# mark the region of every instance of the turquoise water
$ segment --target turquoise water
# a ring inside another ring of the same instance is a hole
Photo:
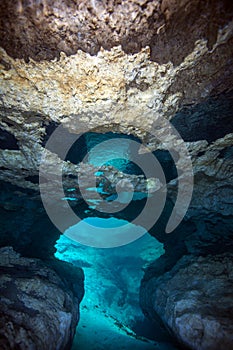
[[[81,202],[73,208],[82,220],[67,229],[57,242],[56,247],[57,251],[55,255],[58,259],[69,262],[76,266],[82,267],[85,275],[85,294],[81,306],[80,318],[72,350],[129,349],[152,349],[171,350],[175,348],[167,332],[163,329],[145,319],[140,307],[139,300],[140,284],[144,274],[144,269],[152,262],[161,256],[164,252],[163,244],[150,235],[143,227],[132,223],[134,217],[140,213],[150,194],[141,192],[129,192],[125,191],[101,198],[110,204],[113,200],[123,204],[131,202],[124,210],[114,213],[106,213],[98,211],[100,199],[92,198],[93,193],[98,192],[100,196],[106,194],[102,187],[85,189],[89,195],[87,202]],[[130,136],[110,133],[103,134],[89,133],[82,136],[79,141],[69,152],[68,159],[77,164],[81,161],[99,167],[103,165],[111,165],[122,172],[130,174],[143,174],[142,170],[130,160],[137,156],[140,145],[132,147]],[[119,234],[126,236],[132,236],[132,242],[124,245],[118,239]],[[115,245],[110,248],[104,248],[104,241],[110,236]],[[165,166],[169,166],[168,161],[165,156]],[[96,176],[102,175],[101,171],[97,171]],[[66,196],[63,200],[70,199]]]

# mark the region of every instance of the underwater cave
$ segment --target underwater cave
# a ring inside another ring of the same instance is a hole
[[[197,1],[76,0],[4,1],[0,2],[0,350],[128,350],[233,350],[233,66],[233,5],[229,0]]]
[[[55,257],[59,259],[80,267],[84,270],[85,278],[85,294],[81,304],[81,317],[72,349],[99,349],[106,348],[110,349],[123,348],[153,349],[157,341],[162,349],[176,349],[174,339],[161,323],[146,319],[140,307],[139,300],[140,282],[143,276],[143,269],[150,263],[164,254],[163,244],[146,232],[144,228],[131,223],[136,215],[142,210],[148,193],[134,192],[131,202],[121,211],[106,213],[98,209],[101,204],[101,199],[93,199],[92,191],[97,191],[102,196],[102,201],[111,201],[115,200],[120,203],[127,203],[130,192],[124,191],[115,193],[115,189],[105,186],[104,171],[97,170],[101,178],[96,188],[86,188],[90,194],[86,200],[78,203],[77,213],[82,220],[77,224],[68,228],[57,241]],[[143,175],[142,171],[133,160],[141,145],[140,140],[132,136],[112,132],[100,133],[89,132],[83,135],[73,144],[66,157],[66,161],[78,164],[86,157],[86,164],[90,164],[103,170],[103,166],[111,166],[118,171],[131,175]],[[100,236],[103,229],[108,229],[110,236],[116,233],[125,226],[124,235],[132,231],[135,236],[138,232],[139,238],[134,242],[124,245],[106,249],[87,246],[78,243],[80,236],[90,237],[91,241],[93,236]],[[167,179],[172,176],[174,163],[168,152],[156,151],[164,170]],[[75,188],[66,190],[67,195],[66,199],[71,203],[73,210],[75,210]],[[137,140],[137,144],[131,144],[131,140]],[[141,158],[147,158],[145,153]]]

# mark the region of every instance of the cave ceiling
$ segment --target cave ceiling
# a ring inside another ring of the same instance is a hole
[[[207,178],[220,180],[223,188],[231,181],[230,151],[233,144],[232,102],[233,70],[233,6],[231,1],[121,1],[48,1],[17,0],[0,2],[0,145],[0,179],[25,188],[38,190],[38,170],[42,152],[52,130],[61,124],[73,134],[91,130],[102,132],[108,130],[137,136],[152,150],[165,147],[152,138],[150,132],[162,118],[170,120],[182,137],[192,157],[195,181],[201,185],[196,190],[201,192]],[[159,137],[165,139],[165,146],[171,141],[165,127],[157,130]],[[69,175],[79,170],[71,164],[65,164],[65,171]],[[217,187],[212,181],[209,189],[212,197]],[[51,162],[60,162],[55,153],[51,158]]]

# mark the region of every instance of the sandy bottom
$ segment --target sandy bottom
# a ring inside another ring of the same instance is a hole
[[[133,332],[111,316],[101,310],[96,306],[90,307],[85,305],[85,297],[81,307],[81,317],[77,329],[72,348],[72,350],[124,350],[150,350],[154,349],[161,350],[176,350],[176,348],[167,343],[155,342],[142,337],[138,337]]]
[[[172,344],[167,334],[163,335],[161,330],[156,326],[152,328],[153,337],[145,338],[145,324],[143,323],[145,319],[139,304],[139,296],[140,282],[144,274],[143,267],[144,267],[163,253],[163,246],[147,233],[141,238],[131,244],[116,248],[110,249],[99,249],[83,246],[62,235],[56,245],[57,250],[56,257],[61,260],[67,261],[75,265],[83,268],[85,277],[85,294],[80,306],[80,319],[75,336],[72,350],[119,350],[123,349],[130,350],[148,350],[152,349],[167,350],[177,350]],[[139,322],[137,326],[137,335],[132,330],[135,322]],[[142,333],[144,337],[138,336]]]

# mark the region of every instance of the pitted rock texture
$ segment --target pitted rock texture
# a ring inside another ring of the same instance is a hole
[[[216,41],[211,51],[205,39],[197,41],[194,49],[177,67],[171,62],[164,64],[159,64],[150,60],[151,51],[148,47],[133,55],[128,55],[119,47],[115,47],[109,52],[103,49],[94,57],[80,51],[76,54],[68,57],[62,53],[59,61],[45,62],[36,62],[32,60],[27,63],[20,59],[14,60],[1,50],[2,62],[7,62],[8,68],[2,63],[1,80],[1,116],[0,123],[2,130],[8,134],[9,149],[0,149],[0,179],[25,188],[38,190],[38,171],[45,144],[56,127],[62,124],[64,128],[75,135],[90,130],[99,132],[114,131],[138,136],[150,150],[164,149],[175,146],[176,141],[168,132],[167,126],[163,121],[170,120],[183,137],[192,158],[194,177],[194,193],[189,212],[182,226],[171,237],[164,234],[165,225],[158,223],[158,228],[152,233],[168,247],[177,246],[179,251],[195,254],[207,249],[214,251],[223,247],[218,243],[223,240],[229,250],[232,244],[232,155],[231,148],[233,144],[232,102],[233,70],[232,58],[233,48],[232,42],[233,24],[229,22],[224,28],[218,30]],[[63,165],[65,187],[78,187],[77,175],[80,171],[80,166],[62,162],[58,155],[50,152],[51,165],[55,168]],[[113,169],[105,169],[106,181],[109,189],[117,182],[121,175]],[[168,194],[171,201],[176,202],[178,180],[172,179],[168,186]],[[147,183],[131,177],[132,184],[139,183],[140,191],[145,191]],[[185,169],[184,158],[180,154],[176,164],[181,170]],[[88,181],[89,175],[93,168],[86,166],[81,173]],[[219,226],[224,222],[226,229],[223,236]],[[78,204],[81,196],[77,189]],[[43,187],[47,188],[46,175]],[[50,174],[50,167],[45,170]],[[154,131],[157,137],[153,136]]]
[[[180,260],[172,268],[167,265],[162,257],[160,268],[158,264],[152,264],[146,273],[141,288],[141,305],[146,314],[155,319],[159,316],[163,321],[167,328],[171,330],[181,343],[190,349],[197,350],[218,350],[233,349],[233,302],[232,298],[233,278],[233,258],[232,254],[220,254],[222,255],[199,257],[185,256]]]
[[[151,51],[148,47],[133,55],[126,55],[120,47],[115,47],[109,52],[102,49],[95,57],[81,51],[69,57],[62,53],[59,61],[45,62],[38,63],[32,60],[27,64],[22,60],[13,60],[1,49],[1,87],[0,104],[1,114],[0,125],[3,131],[15,139],[8,149],[1,149],[0,177],[17,185],[34,189],[43,147],[56,126],[61,124],[72,133],[79,133],[92,130],[102,132],[110,130],[138,136],[150,149],[166,148],[166,144],[171,144],[175,141],[169,137],[166,126],[157,125],[163,118],[170,119],[182,136],[187,134],[185,140],[198,142],[200,140],[222,138],[232,130],[228,115],[223,120],[230,128],[222,130],[220,110],[227,105],[221,95],[228,91],[226,98],[232,102],[233,70],[232,58],[233,50],[232,39],[233,25],[230,21],[225,27],[218,30],[216,42],[210,52],[206,39],[198,39],[192,52],[176,67],[171,61],[166,64],[159,64],[150,60]],[[207,112],[210,117],[216,108],[213,99],[220,99],[219,110],[209,135],[204,116]],[[155,130],[160,141],[149,133]],[[192,144],[192,148],[198,150],[201,144]],[[203,143],[201,152],[206,151]],[[188,133],[186,123],[190,124]],[[228,102],[230,111],[233,106]],[[222,132],[213,132],[221,128]]]
[[[74,1],[66,0],[62,2],[55,0],[24,1],[26,0],[10,1],[1,1],[0,10],[0,30],[1,46],[14,58],[41,60],[45,59],[49,60],[59,57],[61,50],[69,55],[76,53],[80,49],[93,55],[97,54],[101,47],[109,49],[120,44],[126,53],[136,53],[149,44],[151,48],[151,58],[161,63],[171,61],[176,64],[181,63],[186,55],[192,52],[197,40],[205,38],[208,42],[208,47],[212,48],[216,40],[218,29],[223,27],[232,17],[233,9],[232,2],[215,0],[208,3],[202,0],[197,1],[159,0],[153,1],[143,0],[135,1],[131,0],[123,1],[110,0],[100,1],[94,0]],[[2,61],[8,70],[8,62]]]
[[[71,268],[71,264],[63,263],[69,267],[61,267],[62,263],[58,262],[54,262],[53,269],[38,259],[32,259],[21,257],[10,247],[0,248],[0,287],[1,291],[0,306],[0,347],[5,350],[12,349],[40,349],[44,350],[67,349],[71,344],[79,317],[79,304],[83,295],[83,275],[81,269],[74,270],[76,281],[76,286],[71,286],[71,276],[66,280],[67,270]],[[61,278],[57,272],[61,274]]]
[[[168,132],[166,121],[170,121],[180,133],[191,155],[194,174],[194,190],[192,202],[185,218],[179,227],[170,235],[165,235],[165,228],[170,211],[176,200],[179,179],[171,178],[168,182],[168,200],[162,217],[150,233],[163,242],[166,252],[165,258],[160,259],[159,278],[155,268],[156,263],[146,271],[142,289],[144,294],[142,301],[143,309],[154,317],[158,314],[172,331],[177,333],[181,341],[192,349],[214,349],[214,343],[229,349],[231,330],[231,314],[232,300],[227,294],[227,288],[233,286],[229,268],[231,264],[228,252],[232,250],[233,219],[233,197],[232,192],[233,170],[233,125],[232,121],[233,99],[233,42],[232,1],[222,0],[206,1],[202,0],[114,1],[63,1],[47,0],[31,1],[19,0],[0,2],[0,180],[19,186],[9,190],[5,182],[1,182],[2,188],[0,206],[1,237],[0,246],[10,244],[24,255],[31,257],[48,258],[54,253],[54,245],[59,233],[49,221],[40,203],[38,194],[39,166],[46,142],[57,127],[62,124],[65,129],[75,134],[91,131],[99,132],[112,131],[137,136],[151,150],[163,150],[179,144]],[[81,172],[86,180],[95,169],[63,162],[53,150],[49,155],[52,166],[64,166],[64,187],[70,188],[75,187],[78,207],[81,201],[77,176]],[[108,191],[122,175],[113,169],[105,167],[104,174]],[[148,183],[135,177],[130,177],[138,186],[137,190],[144,191]],[[184,158],[179,154],[176,166],[185,170]],[[196,258],[201,254],[223,254],[216,257]],[[163,288],[158,303],[154,305],[154,299],[160,291],[160,283]],[[219,297],[223,304],[216,309],[213,301]],[[43,184],[53,200],[52,191],[47,188],[46,175]],[[216,338],[208,330],[210,325],[215,329]],[[197,255],[178,261],[185,254]],[[16,298],[13,308],[19,306]],[[10,340],[13,333],[8,328]],[[46,171],[50,175],[52,171],[49,167]],[[212,285],[217,294],[212,294]],[[182,315],[177,314],[174,305]],[[230,315],[223,315],[226,309]]]

